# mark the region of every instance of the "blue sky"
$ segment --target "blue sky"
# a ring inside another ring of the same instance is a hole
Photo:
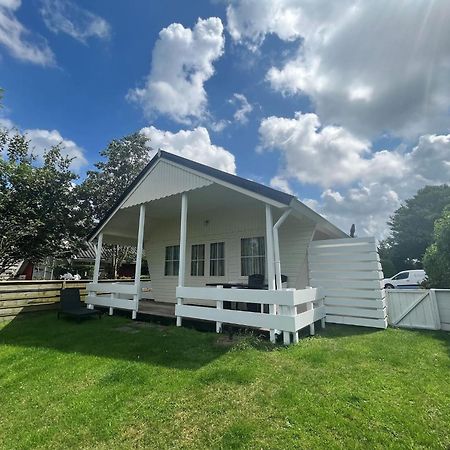
[[[144,1],[0,0],[0,84],[5,90],[2,124],[26,130],[38,152],[61,139],[68,153],[78,158],[74,167],[82,176],[110,140],[140,130],[150,137],[154,145],[296,194],[305,202],[345,229],[356,222],[358,234],[384,235],[386,218],[409,196],[424,185],[450,181],[450,90],[448,81],[450,74],[450,7],[447,1],[374,2],[357,0],[307,2],[303,0],[167,1]]]

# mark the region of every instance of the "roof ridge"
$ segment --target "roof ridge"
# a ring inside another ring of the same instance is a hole
[[[278,202],[287,206],[296,197],[292,195],[257,182],[215,168],[183,157],[170,152],[159,149],[156,154],[119,197],[115,203],[87,236],[88,240],[92,239],[98,231],[106,222],[128,195],[138,184],[152,167],[161,159],[180,164],[188,169],[195,170],[203,174],[236,186],[248,191]]]

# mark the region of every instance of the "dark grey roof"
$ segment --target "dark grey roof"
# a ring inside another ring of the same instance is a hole
[[[91,232],[88,236],[88,240],[92,238],[113,213],[120,204],[147,173],[149,169],[153,167],[159,159],[164,159],[175,163],[203,174],[231,184],[285,205],[289,205],[294,197],[294,196],[286,193],[261,184],[214,168],[164,151],[160,150],[158,152],[147,165],[122,194],[114,205]]]
[[[179,164],[223,181],[271,199],[288,206],[294,196],[261,184],[211,167],[164,151],[160,151],[162,158]]]

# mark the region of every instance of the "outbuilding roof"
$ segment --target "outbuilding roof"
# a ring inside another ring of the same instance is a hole
[[[247,179],[217,169],[191,160],[162,150],[159,150],[147,165],[120,196],[116,202],[88,235],[88,240],[92,239],[120,206],[122,203],[152,168],[160,160],[165,160],[199,173],[219,181],[249,192],[249,194],[255,194],[273,201],[286,206],[300,206],[300,203],[295,196]],[[301,204],[302,208],[306,208],[317,220],[326,222],[334,228],[335,227],[318,214]]]

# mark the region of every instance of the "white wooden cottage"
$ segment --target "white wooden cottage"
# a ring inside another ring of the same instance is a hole
[[[283,331],[285,343],[298,340],[297,331],[308,325],[312,331],[316,320],[367,326],[386,327],[386,311],[381,282],[382,275],[374,238],[351,239],[345,233],[301,202],[294,196],[160,150],[90,235],[90,241],[97,240],[97,258],[93,283],[89,285],[88,304],[131,310],[135,319],[142,298],[153,298],[155,302],[176,303],[175,312],[179,326],[184,318],[215,321],[219,332],[223,322],[269,329],[273,341],[277,330]],[[102,242],[137,246],[136,282],[127,285],[97,283]],[[149,264],[151,280],[151,295],[139,278],[141,255],[145,255]],[[259,290],[248,286],[249,275],[262,274],[265,281]]]

